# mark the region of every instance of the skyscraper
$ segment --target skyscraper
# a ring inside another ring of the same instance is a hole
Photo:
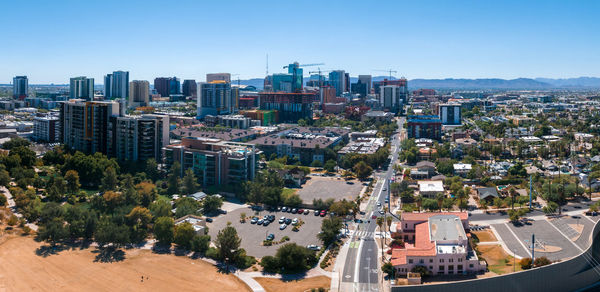
[[[369,94],[371,93],[372,83],[372,76],[370,75],[360,75],[359,74],[358,79],[361,83],[366,84],[367,94]]]
[[[180,94],[181,92],[181,88],[179,79],[175,77],[159,77],[154,79],[154,87],[157,92],[157,93],[161,95],[161,97],[168,97],[172,94]]]
[[[210,83],[214,81],[224,81],[227,83],[231,83],[231,74],[229,73],[208,73],[210,74],[206,74],[206,83]]]
[[[115,157],[120,160],[139,161],[144,161],[151,158],[161,162],[162,154],[162,148],[169,144],[169,116],[165,115],[143,115],[139,116],[125,116],[111,117],[111,124],[114,137],[114,152],[107,154]]]
[[[70,79],[70,99],[78,99],[93,100],[94,96],[94,78],[87,78],[84,76],[80,77],[75,77]]]
[[[207,115],[220,115],[233,113],[238,109],[236,108],[237,102],[236,97],[238,95],[231,87],[230,83],[226,83],[225,81],[214,81],[210,83],[198,83],[198,87],[197,114],[198,118],[203,118]]]
[[[109,99],[124,98],[129,98],[129,72],[123,71],[115,71],[111,74],[107,74],[104,78],[104,83],[105,91],[104,89],[105,98]]]
[[[13,98],[17,99],[17,98],[22,100],[26,98],[28,95],[28,80],[27,76],[17,76],[13,78]]]
[[[149,105],[149,82],[144,80],[135,80],[129,83],[129,92],[128,107],[147,106]]]
[[[59,121],[60,127],[60,141],[68,148],[86,153],[90,153],[101,152],[107,154],[113,150],[113,135],[110,124],[110,118],[119,115],[119,103],[114,101],[92,102],[68,101],[59,103],[60,107]]]
[[[294,62],[294,63],[288,65],[288,72],[292,77],[291,87],[291,91],[289,92],[300,92],[302,91],[303,83],[303,70],[300,66],[298,62]]]
[[[197,85],[195,80],[184,80],[183,84],[182,85],[182,92],[185,97],[188,97],[197,98]]]
[[[346,80],[345,75],[345,71],[343,70],[336,70],[329,73],[329,81],[332,87],[333,86],[336,90],[336,96],[340,96],[344,91],[346,87],[346,83],[345,85]]]
[[[403,109],[403,105],[406,104],[408,91],[406,87],[394,85],[379,86],[380,92],[380,104],[382,108],[390,111],[396,113],[402,113]]]
[[[345,73],[344,76],[344,92],[350,92],[350,77],[349,73]]]

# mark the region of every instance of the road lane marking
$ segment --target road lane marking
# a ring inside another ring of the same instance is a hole
[[[560,234],[566,238],[568,242],[572,243],[576,248],[580,250],[580,252],[583,252],[583,249],[582,249],[571,240],[570,239],[565,233],[556,226],[550,222],[549,222],[546,220],[549,224],[557,230]]]
[[[531,259],[531,253],[527,247],[525,245],[514,232],[508,225],[506,222],[504,224],[509,231],[521,245],[525,250],[526,252],[529,256]]]
[[[364,240],[361,240],[358,248],[358,252],[357,254],[355,266],[354,281],[356,283],[358,283],[359,279],[360,265],[360,259],[362,249],[363,241]]]

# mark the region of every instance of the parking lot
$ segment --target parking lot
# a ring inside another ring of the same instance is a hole
[[[516,226],[511,223],[499,224],[492,225],[501,238],[510,250],[522,257],[531,257],[531,244],[532,234],[535,234],[535,257],[539,257],[544,256],[553,261],[567,259],[577,255],[582,252],[576,244],[567,237],[572,236],[573,238],[577,235],[570,230],[561,225],[557,226],[545,220],[539,220],[535,221],[531,221],[531,224],[525,224],[520,226]]]
[[[273,212],[265,211],[261,211],[255,216],[256,212],[248,207],[236,209],[218,217],[213,217],[213,222],[207,224],[211,238],[214,241],[219,231],[227,226],[228,221],[236,229],[239,236],[242,240],[241,247],[245,249],[248,255],[258,257],[262,257],[268,255],[274,255],[281,244],[274,244],[271,246],[262,246],[262,243],[268,234],[274,234],[274,238],[273,242],[279,242],[285,235],[291,239],[287,242],[294,242],[301,246],[305,246],[313,244],[319,246],[323,245],[316,236],[321,229],[321,221],[325,218],[313,215],[313,210],[307,215],[290,213],[278,211]],[[275,215],[275,221],[266,226],[255,224],[251,224],[249,219],[244,223],[240,222],[240,213],[245,213],[247,217],[257,216],[261,218],[265,215]],[[278,221],[282,216],[293,219],[297,218],[305,223],[301,225],[299,232],[292,231],[293,225],[287,226],[284,230],[280,230]]]
[[[336,200],[340,200],[344,199],[351,200],[355,199],[359,194],[362,188],[364,187],[361,182],[357,180],[353,180],[346,182],[345,180],[331,177],[312,177],[306,183],[298,192],[298,194],[304,203],[310,204],[313,200],[319,198],[323,200],[331,198]]]

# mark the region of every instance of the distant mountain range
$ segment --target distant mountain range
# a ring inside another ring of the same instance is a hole
[[[541,89],[600,89],[600,78],[594,77],[580,77],[576,78],[557,79],[545,78],[537,78],[533,79],[529,78],[505,79],[494,78],[474,79],[455,79],[451,78],[443,79],[413,79],[408,81],[409,88],[413,89],[422,88],[447,89]],[[259,89],[263,88],[263,78],[253,78],[255,79],[240,80],[240,84],[245,85],[251,85]],[[384,76],[373,76],[372,81],[380,81],[390,77]],[[358,77],[350,77],[351,83],[355,83]],[[233,80],[232,84],[236,84],[237,80]],[[305,82],[309,79],[305,77]]]

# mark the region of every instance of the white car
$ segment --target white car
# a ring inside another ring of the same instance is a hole
[[[283,224],[284,223],[286,218],[285,217],[281,217],[278,222],[279,224]]]
[[[381,206],[381,202],[377,202],[377,206],[380,207]]]
[[[307,248],[311,250],[318,251],[322,248],[316,245],[308,245]]]
[[[279,228],[280,230],[284,230],[287,226],[286,224],[281,224]]]
[[[293,225],[297,225],[299,221],[297,220],[299,219],[295,218],[292,220],[292,223]]]

